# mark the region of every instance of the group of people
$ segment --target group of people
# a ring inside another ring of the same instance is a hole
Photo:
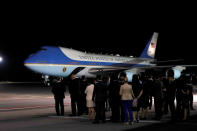
[[[52,91],[54,95],[55,101],[55,107],[57,115],[64,115],[64,105],[63,100],[66,96],[64,94],[66,90],[65,85],[68,85],[71,101],[71,108],[72,112],[71,116],[81,115],[85,113],[89,115],[89,119],[92,120],[95,124],[100,122],[105,123],[106,122],[106,118],[105,114],[107,107],[110,107],[111,112],[111,116],[110,118],[112,122],[123,122],[127,125],[135,122],[138,123],[140,119],[145,120],[148,118],[148,111],[152,106],[152,101],[154,97],[154,103],[155,115],[154,119],[159,120],[161,119],[163,115],[168,113],[168,106],[171,113],[171,121],[180,120],[187,120],[190,109],[193,109],[193,98],[191,80],[192,80],[190,76],[183,75],[183,76],[176,80],[173,77],[173,73],[166,78],[160,77],[157,75],[153,77],[152,75],[145,75],[141,76],[137,75],[133,75],[132,82],[128,82],[128,79],[125,73],[121,73],[118,79],[114,76],[108,77],[104,77],[102,78],[99,74],[95,79],[91,79],[87,80],[84,76],[80,79],[76,78],[74,74],[71,74],[70,79],[66,84],[61,78],[54,79],[52,83]],[[59,105],[61,108],[61,112],[60,114]],[[175,107],[175,105],[175,98],[177,103]]]
[[[170,111],[167,109],[170,109],[171,117],[172,122],[177,121],[183,121],[187,120],[190,113],[190,110],[194,110],[193,105],[193,92],[192,79],[192,75],[190,74],[182,74],[180,78],[176,79],[173,78],[174,75],[172,71],[171,73],[169,73],[167,78],[159,77],[155,77],[155,81],[153,87],[153,93],[155,109],[155,119],[159,120],[161,119],[163,115],[167,114]],[[176,99],[176,103],[175,105],[175,101]]]

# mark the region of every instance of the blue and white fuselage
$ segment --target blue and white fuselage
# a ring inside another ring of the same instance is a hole
[[[72,72],[76,71],[75,75],[80,76],[84,75],[87,77],[95,77],[98,72],[103,71],[101,72],[123,70],[129,75],[129,72],[133,72],[135,69],[139,69],[143,67],[148,67],[152,66],[151,61],[155,60],[153,59],[155,55],[158,33],[154,33],[151,39],[146,46],[144,50],[139,58],[125,57],[118,56],[104,55],[87,53],[67,48],[62,47],[46,46],[42,47],[37,53],[30,55],[28,59],[26,59],[24,63],[26,67],[36,72],[47,75],[52,76],[58,76],[65,77],[69,76]]]

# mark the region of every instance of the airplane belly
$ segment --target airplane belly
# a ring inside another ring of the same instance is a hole
[[[44,74],[52,76],[57,76],[66,77],[70,75],[77,67],[65,65],[55,65],[37,64],[38,65],[34,64],[28,64],[30,65],[26,65],[26,67],[33,71],[37,72],[38,73]]]

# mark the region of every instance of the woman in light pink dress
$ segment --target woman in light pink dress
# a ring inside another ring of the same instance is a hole
[[[95,111],[94,110],[95,104],[92,99],[94,88],[94,84],[89,84],[86,89],[85,91],[86,97],[86,102],[87,104],[86,105],[88,109],[88,113],[89,117],[90,120],[94,120],[95,116]]]

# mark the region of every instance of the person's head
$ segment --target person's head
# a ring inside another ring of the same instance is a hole
[[[125,72],[121,72],[119,76],[119,78],[121,81],[125,81],[124,80],[126,76],[126,73]]]
[[[170,70],[168,70],[167,74],[169,78],[174,78],[174,72],[171,68]]]
[[[58,77],[58,81],[62,81],[63,79],[63,77]]]
[[[96,78],[94,79],[93,80],[94,85],[96,82],[97,84],[97,79]]]
[[[128,77],[125,77],[124,82],[124,83],[128,83]]]
[[[138,82],[139,80],[139,78],[137,74],[134,74],[133,77],[132,82]]]
[[[153,78],[152,75],[147,75],[147,79],[150,80],[154,79]]]
[[[62,77],[55,77],[53,80],[53,82],[58,83],[56,82],[61,82],[62,81]]]
[[[70,78],[71,80],[75,79],[75,74],[71,74]]]

